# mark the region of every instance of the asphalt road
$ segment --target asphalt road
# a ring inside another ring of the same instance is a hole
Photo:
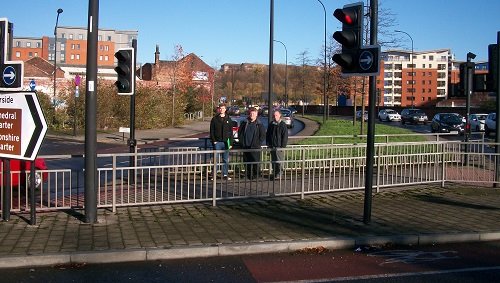
[[[200,258],[143,262],[90,265],[63,265],[59,266],[0,270],[3,282],[100,282],[104,283],[131,282],[292,282],[298,281],[305,282],[405,282],[451,282],[455,283],[478,282],[497,282],[500,277],[500,242],[461,243],[426,246],[381,246],[359,247],[353,250],[327,250],[320,247],[302,250],[291,253],[258,254],[226,257]]]

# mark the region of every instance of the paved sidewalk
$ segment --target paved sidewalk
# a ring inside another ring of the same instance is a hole
[[[66,211],[39,213],[37,217],[37,225],[28,225],[29,213],[12,215],[11,221],[0,223],[0,267],[13,267],[78,263],[97,263],[164,259],[288,251],[322,246],[329,249],[352,248],[363,245],[400,244],[426,244],[450,242],[498,240],[500,236],[500,189],[451,184],[443,189],[436,185],[387,189],[374,195],[370,223],[363,223],[364,191],[342,192],[307,196],[303,199],[292,197],[219,201],[215,207],[208,203],[162,205],[120,208],[115,213],[102,209],[98,210],[98,224],[87,224],[81,221],[83,211]]]
[[[364,224],[364,191],[307,195],[304,200],[299,197],[283,197],[218,201],[215,207],[211,203],[177,204],[118,208],[116,213],[103,209],[98,209],[98,224],[87,224],[82,221],[84,211],[62,211],[41,213],[37,214],[37,225],[29,225],[29,212],[12,215],[10,221],[0,223],[0,268],[77,263],[96,263],[134,261],[286,251],[291,251],[319,246],[331,249],[352,248],[365,245],[400,244],[425,244],[451,242],[500,240],[500,190],[463,184],[447,184],[446,188],[430,185],[385,189],[378,193],[374,192],[370,224]],[[182,135],[181,131],[185,131],[186,136],[206,134],[206,122],[198,122],[180,128],[149,131],[138,131],[137,138],[142,140],[159,139]],[[305,120],[308,125],[302,135],[312,135],[317,126],[313,121]]]

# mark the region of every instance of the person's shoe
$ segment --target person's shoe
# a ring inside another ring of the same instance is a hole
[[[223,179],[227,180],[231,180],[232,178],[227,175],[225,175],[224,174]]]

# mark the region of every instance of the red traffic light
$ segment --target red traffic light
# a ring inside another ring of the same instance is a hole
[[[358,17],[362,16],[363,15],[358,15],[358,11],[357,7],[347,7],[340,9],[336,9],[333,14],[338,20],[344,24],[348,25],[352,25],[357,23],[358,21]]]

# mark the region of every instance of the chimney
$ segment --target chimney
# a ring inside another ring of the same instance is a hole
[[[160,60],[160,58],[159,45],[156,45],[155,58],[155,65],[158,65]]]

